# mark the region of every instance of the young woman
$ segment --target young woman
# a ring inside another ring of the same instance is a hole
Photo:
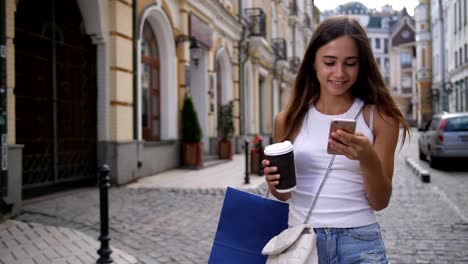
[[[302,62],[288,106],[275,117],[274,137],[276,142],[287,140],[293,141],[296,171],[296,190],[289,193],[278,193],[275,188],[281,175],[275,173],[278,168],[269,166],[269,160],[263,160],[266,181],[273,195],[283,201],[290,200],[289,225],[294,226],[303,223],[328,166],[331,156],[327,151],[327,144],[340,153],[336,156],[329,175],[320,194],[309,222],[317,233],[317,246],[320,263],[388,263],[388,259],[374,211],[382,210],[388,206],[392,191],[392,178],[394,167],[394,157],[399,135],[399,127],[403,128],[403,143],[409,131],[409,127],[386,87],[374,58],[365,31],[355,19],[345,16],[331,17],[320,24],[312,37]],[[356,132],[352,134],[340,129],[328,137],[331,120],[338,118],[352,119],[362,110],[357,119]]]

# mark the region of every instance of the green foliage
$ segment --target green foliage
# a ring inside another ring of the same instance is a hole
[[[233,103],[234,102],[230,101],[229,102],[223,105],[222,104],[218,114],[218,131],[220,132],[222,139],[227,139],[231,138],[233,133],[234,133],[233,114]]]
[[[184,142],[199,142],[202,137],[202,133],[197,114],[190,96],[186,95],[184,98],[182,110],[182,123],[181,128],[182,132],[182,136],[181,140]]]

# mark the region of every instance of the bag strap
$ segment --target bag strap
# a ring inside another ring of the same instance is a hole
[[[331,170],[331,167],[335,159],[336,155],[332,155],[329,164],[327,168],[323,179],[322,180],[318,190],[316,196],[315,196],[311,206],[304,221],[304,224],[307,224],[309,221],[312,214],[313,209],[314,209],[321,191],[328,176]],[[360,109],[354,118],[354,120],[356,120],[363,110],[365,106],[365,103]]]

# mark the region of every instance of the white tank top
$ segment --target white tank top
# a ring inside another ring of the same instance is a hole
[[[301,129],[294,142],[294,152],[296,171],[296,190],[292,192],[289,209],[289,218],[288,222],[290,226],[302,224],[307,214],[328,166],[332,155],[326,152],[330,122],[336,118],[344,118],[353,119],[364,104],[362,100],[356,98],[353,104],[346,113],[338,115],[326,115],[319,112],[312,106],[306,116]],[[321,192],[309,222],[315,228],[321,228],[325,227],[336,228],[357,227],[371,224],[376,222],[374,211],[370,206],[364,190],[363,176],[360,168],[359,161],[349,159],[342,155],[337,155],[335,159],[328,177]],[[374,137],[372,131],[367,125],[361,113],[357,119],[356,131],[366,136],[370,142],[374,142]]]

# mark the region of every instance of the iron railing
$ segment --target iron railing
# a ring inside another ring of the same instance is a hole
[[[299,69],[300,63],[301,63],[301,59],[299,57],[295,56],[294,57],[290,57],[289,60],[289,64],[291,71],[296,73]]]
[[[287,43],[285,39],[281,38],[274,38],[273,40],[272,38],[274,52],[277,59],[282,60],[286,60],[287,58]]]
[[[266,37],[266,17],[264,11],[260,8],[245,8],[244,10],[246,17],[247,18],[245,18],[249,28],[249,32],[250,32],[249,36],[257,36]]]

